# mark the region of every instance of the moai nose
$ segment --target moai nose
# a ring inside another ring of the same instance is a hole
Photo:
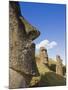
[[[27,34],[29,39],[32,40],[36,39],[40,34],[40,33],[37,28],[33,26],[22,16],[19,17],[21,21],[25,26],[25,30]]]

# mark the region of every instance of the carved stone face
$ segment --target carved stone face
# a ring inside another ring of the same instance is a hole
[[[42,63],[47,64],[48,64],[48,56],[47,51],[44,47],[40,47],[40,58]]]
[[[10,28],[9,33],[10,47],[10,54],[9,52],[10,56],[10,62],[9,60],[10,66],[9,64],[10,68],[11,68],[22,73],[34,75],[36,73],[36,69],[35,56],[35,45],[36,44],[32,43],[32,40],[29,35],[31,35],[26,33],[25,23],[22,22],[19,18],[17,14],[18,14],[18,11],[16,10],[17,8],[11,5],[13,5],[16,3],[11,4],[10,2],[9,8],[10,6],[9,11],[9,30]],[[30,25],[29,28],[30,27],[33,29]],[[29,25],[31,24],[27,24]],[[36,36],[37,38],[37,35]]]
[[[18,2],[16,2],[10,1],[9,6],[9,51],[10,49],[9,54],[9,67],[10,67],[9,71],[10,69],[9,74],[9,88],[14,89],[14,88],[17,89],[15,88],[29,87],[29,84],[32,77],[32,75],[37,75],[39,74],[37,68],[35,60],[35,45],[32,41],[39,36],[40,33],[30,24],[21,16],[21,18],[19,17],[20,11],[19,5]]]

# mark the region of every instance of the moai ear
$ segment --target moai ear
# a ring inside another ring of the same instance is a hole
[[[20,20],[21,20],[23,24],[24,22],[25,28],[25,30],[29,39],[32,40],[36,39],[40,34],[40,32],[34,27],[22,16],[20,16]]]

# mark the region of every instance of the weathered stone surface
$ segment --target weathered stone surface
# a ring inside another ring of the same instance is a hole
[[[62,76],[63,76],[63,68],[62,61],[59,55],[57,55],[56,58],[57,61],[56,66],[56,73]]]
[[[16,71],[10,68],[10,69],[9,73],[10,71],[9,75],[10,75],[9,81],[10,79],[9,84],[9,88],[13,88],[11,89],[18,88],[23,88],[21,87],[25,88],[23,87],[28,87],[28,86],[25,79],[23,75]]]
[[[19,88],[22,87],[27,87],[29,83],[30,79],[28,78],[32,78],[32,75],[36,75],[37,73],[37,71],[35,59],[35,45],[36,44],[32,43],[32,39],[33,40],[38,37],[40,33],[38,33],[40,32],[35,29],[37,28],[35,28],[24,19],[24,21],[20,19],[25,17],[19,16],[21,15],[20,6],[19,8],[19,3],[17,2],[10,1],[9,4],[9,42],[10,40],[9,45],[10,43],[9,48],[10,46],[9,50],[10,48],[9,55],[9,67],[14,70],[10,70],[9,72],[10,76],[9,74],[10,82],[9,80],[10,84],[10,88],[15,88],[19,87]],[[16,79],[19,75],[20,81],[17,81]],[[22,81],[22,85],[20,87],[20,82]],[[22,75],[21,75],[18,73],[22,73]],[[13,80],[14,82],[12,85]],[[27,26],[25,25],[28,24]],[[25,78],[24,76],[25,73]],[[24,82],[24,86],[23,84]],[[27,23],[24,23],[25,22]],[[28,28],[29,27],[31,28]]]
[[[39,56],[40,58],[40,62],[46,64],[44,65],[48,65],[48,58],[47,49],[43,48],[45,47],[40,47],[40,52]]]
[[[40,32],[35,28],[37,27],[33,27],[23,16],[21,17],[22,16],[19,17],[22,22],[25,26],[25,30],[29,38],[29,39],[33,40],[37,38],[40,34]]]

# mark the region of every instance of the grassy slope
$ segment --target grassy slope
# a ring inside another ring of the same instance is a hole
[[[66,84],[66,81],[64,77],[63,79],[63,77],[58,75],[53,71],[48,68],[48,67],[43,64],[39,63],[37,63],[37,65],[39,72],[40,75],[36,77],[33,77],[30,84],[32,86],[61,86]],[[52,63],[50,59],[50,64],[55,64],[55,63],[52,59]]]

